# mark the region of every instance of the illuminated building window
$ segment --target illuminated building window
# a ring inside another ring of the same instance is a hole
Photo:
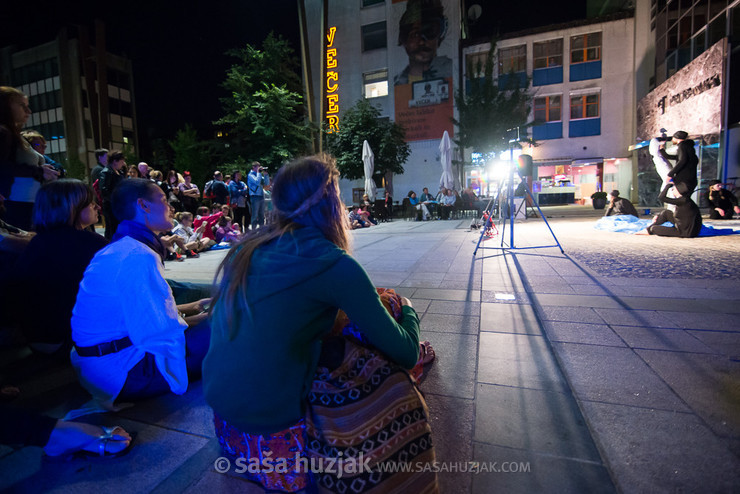
[[[535,122],[542,123],[562,120],[561,112],[562,106],[560,95],[553,95],[534,99],[534,112]]]
[[[571,59],[571,63],[581,63],[601,60],[601,55],[602,37],[600,32],[595,33],[590,33],[571,37],[570,41]]]
[[[362,43],[362,51],[368,51],[387,47],[387,34],[386,21],[374,23],[365,25],[361,27]]]
[[[537,42],[533,43],[533,57],[534,69],[548,68],[563,65],[562,59],[563,51],[563,40],[560,39],[541,42]]]
[[[374,98],[388,95],[388,73],[386,69],[363,74],[364,90],[364,94],[365,98]]]
[[[571,96],[570,101],[571,114],[570,116],[571,120],[587,118],[596,118],[600,116],[600,94],[589,94],[587,95],[581,95]]]

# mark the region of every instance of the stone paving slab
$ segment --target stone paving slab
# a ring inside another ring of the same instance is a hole
[[[596,219],[570,218],[550,220],[567,254],[552,248],[507,252],[484,250],[472,257],[479,233],[465,231],[466,221],[412,222],[395,221],[353,233],[353,251],[376,285],[390,287],[411,298],[422,319],[422,337],[432,342],[438,355],[421,386],[429,405],[439,461],[449,462],[524,461],[531,465],[529,473],[440,473],[441,492],[614,492],[645,492],[668,491],[733,491],[740,483],[740,434],[737,423],[738,367],[740,360],[740,300],[732,295],[740,285],[739,236],[682,241],[597,232],[591,226]],[[95,420],[113,420],[138,433],[137,445],[127,457],[102,467],[73,463],[59,470],[40,463],[40,450],[0,448],[0,486],[25,491],[119,491],[123,484],[130,492],[262,492],[236,476],[216,473],[212,464],[218,453],[211,431],[210,415],[197,383],[184,396],[158,398]],[[224,250],[164,266],[168,278],[210,283]],[[549,245],[552,240],[541,219],[516,222],[517,246]],[[40,403],[35,392],[63,396],[68,376],[37,383],[24,398],[26,403]],[[496,299],[498,294],[511,294],[512,300]]]
[[[534,453],[532,451],[498,446],[475,442],[473,459],[481,464],[486,463],[490,467],[489,471],[473,475],[473,494],[489,494],[493,492],[499,492],[511,494],[551,493],[584,493],[589,492],[606,494],[616,492],[607,470],[600,462],[591,462],[546,454]],[[498,471],[491,471],[496,466]]]

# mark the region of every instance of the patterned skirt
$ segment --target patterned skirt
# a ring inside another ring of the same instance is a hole
[[[389,361],[365,342],[362,334],[340,313],[329,341],[325,341],[325,348],[340,348],[343,355],[338,367],[319,364],[308,399],[306,417],[289,429],[270,435],[255,435],[242,433],[215,414],[216,434],[225,453],[244,460],[247,478],[260,483],[265,489],[289,492],[305,489],[341,493],[438,493],[437,477],[431,467],[435,460],[428,410],[415,378],[407,371]],[[400,298],[391,290],[377,289],[384,304],[397,321],[401,317]],[[280,459],[279,463],[270,462],[276,458]]]

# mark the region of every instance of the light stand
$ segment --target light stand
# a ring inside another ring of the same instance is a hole
[[[506,220],[502,217],[501,243],[500,247],[485,247],[481,246],[485,233],[493,220],[493,211],[490,209],[495,198],[499,205],[499,211],[502,211],[500,197],[503,184],[499,187],[499,191],[496,198],[491,197],[486,209],[490,211],[483,227],[473,255],[476,256],[478,249],[519,250],[542,248],[558,247],[563,254],[563,249],[555,235],[540,207],[533,197],[528,187],[524,187],[526,194],[524,202],[525,204],[528,197],[532,202],[539,212],[555,242],[555,245],[547,245],[524,247],[516,247],[514,241],[514,220],[517,213],[514,207],[514,171],[513,144],[519,141],[519,127],[515,129],[509,129],[509,132],[516,130],[516,139],[509,139],[510,154],[511,160],[509,172],[508,191],[509,213],[509,233],[510,239],[508,245],[505,245],[505,233]],[[520,178],[524,179],[520,172]]]

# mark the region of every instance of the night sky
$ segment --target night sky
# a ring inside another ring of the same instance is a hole
[[[160,137],[169,138],[187,123],[199,130],[203,138],[210,137],[211,123],[222,115],[219,97],[226,95],[219,86],[233,60],[224,53],[248,43],[259,45],[271,30],[289,39],[298,55],[299,42],[296,0],[233,0],[186,2],[172,2],[168,0],[93,2],[85,0],[70,6],[57,2],[5,2],[0,17],[0,46],[15,44],[21,48],[34,46],[54,39],[61,26],[73,24],[85,25],[94,36],[94,18],[105,20],[108,51],[127,56],[133,63],[136,107],[142,151],[146,150],[151,139]],[[503,33],[551,23],[561,22],[585,16],[585,0],[576,0],[563,7],[561,2],[538,0],[519,2],[495,0],[468,0],[469,4],[478,3],[483,7],[483,14],[474,29],[493,32],[499,27]]]

